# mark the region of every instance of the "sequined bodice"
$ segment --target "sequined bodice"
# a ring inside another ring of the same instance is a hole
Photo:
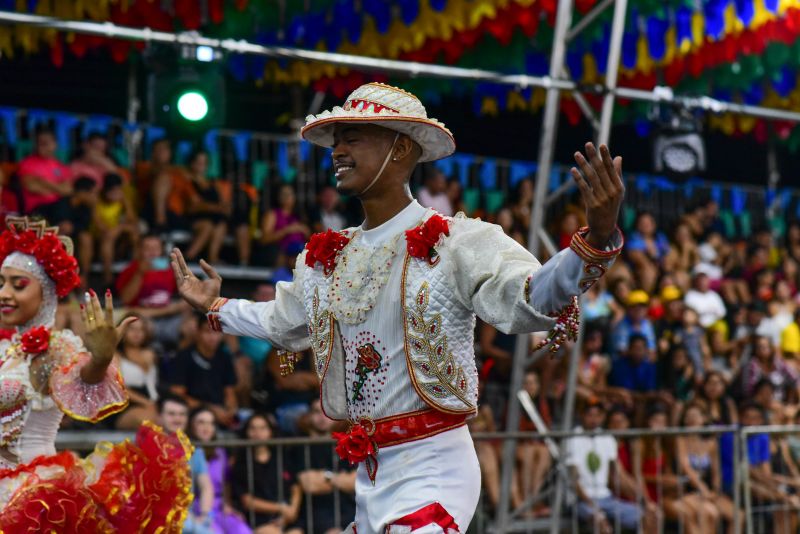
[[[0,354],[2,358],[0,365],[0,446],[7,454],[0,456],[0,467],[11,467],[15,465],[6,456],[12,456],[23,462],[41,454],[49,454],[54,452],[54,438],[63,415],[47,392],[47,381],[51,366],[47,363],[37,362],[32,371],[38,374],[36,380],[44,391],[37,391],[31,379],[32,359],[18,351],[18,344],[4,339],[0,344]],[[43,355],[38,358],[50,358],[50,355]]]

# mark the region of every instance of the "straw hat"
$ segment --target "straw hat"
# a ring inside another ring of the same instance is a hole
[[[333,146],[333,131],[336,123],[346,122],[375,124],[407,135],[421,147],[422,153],[419,162],[433,161],[449,156],[455,151],[455,143],[452,133],[440,122],[432,118],[428,118],[425,108],[417,97],[407,91],[381,83],[369,83],[359,87],[349,95],[343,107],[336,106],[331,110],[306,117],[306,124],[301,131],[301,136],[308,141],[317,145],[328,147]]]

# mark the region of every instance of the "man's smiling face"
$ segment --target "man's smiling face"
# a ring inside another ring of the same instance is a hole
[[[373,124],[345,123],[335,125],[332,157],[337,184],[336,188],[342,194],[358,196],[372,181],[381,169],[396,136],[396,132]]]

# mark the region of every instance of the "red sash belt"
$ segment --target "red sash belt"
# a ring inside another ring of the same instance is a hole
[[[345,433],[333,433],[333,438],[337,441],[336,450],[341,459],[346,460],[353,464],[364,461],[370,479],[374,485],[377,471],[377,463],[378,449],[427,438],[464,425],[466,421],[467,414],[446,414],[433,409],[426,410],[374,420],[363,418],[356,422],[352,422],[349,431]]]

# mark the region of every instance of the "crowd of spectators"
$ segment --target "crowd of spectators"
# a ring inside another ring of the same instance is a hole
[[[310,210],[299,204],[292,184],[278,184],[263,210],[253,189],[208,177],[208,153],[193,152],[183,166],[174,164],[171,143],[165,139],[152,144],[149,160],[131,169],[120,168],[109,155],[105,136],[89,135],[69,165],[56,159],[56,136],[44,129],[35,135],[34,152],[16,165],[17,195],[3,191],[3,211],[43,216],[74,238],[85,287],[93,262],[101,265],[99,280],[113,290],[123,312],[141,318],[128,331],[116,356],[131,396],[131,407],[103,424],[119,430],[133,430],[145,419],[159,419],[172,430],[186,428],[198,444],[222,435],[261,439],[277,436],[327,436],[333,428],[319,408],[317,379],[308,354],[300,356],[294,373],[283,377],[275,349],[268,341],[226,336],[209,329],[205,319],[179,300],[168,262],[164,236],[180,228],[190,236],[183,247],[187,258],[273,268],[273,279],[253,285],[251,298],[264,302],[275,298],[275,283],[290,279],[293,265],[310,233],[355,224],[332,187],[322,187]],[[783,237],[762,228],[743,236],[726,233],[714,201],[697,201],[668,226],[659,227],[654,213],[640,212],[626,229],[626,247],[618,262],[583,298],[585,329],[577,368],[578,429],[667,428],[699,429],[711,425],[790,424],[800,418],[800,223],[790,223]],[[680,523],[688,534],[732,529],[734,450],[731,434],[705,436],[688,432],[680,437],[627,439],[575,437],[560,460],[543,440],[521,441],[514,468],[512,502],[522,507],[550,488],[559,460],[572,469],[576,514],[608,532],[616,519],[624,527]],[[252,524],[257,532],[337,532],[352,515],[354,471],[336,460],[329,445],[278,451],[265,445],[250,452],[201,447],[193,465],[197,496],[191,532],[248,532]],[[800,437],[756,435],[746,445],[754,501],[765,510],[762,518],[777,532],[796,532],[800,502]],[[481,380],[480,411],[469,423],[473,431],[507,430],[511,363],[516,338],[479,321],[476,328],[476,352]],[[541,358],[527,370],[524,389],[546,428],[561,428],[569,357]],[[521,180],[498,211],[482,214],[524,245],[529,231],[533,182]],[[466,209],[460,182],[431,171],[415,193],[420,202],[449,215]],[[480,441],[476,443],[483,475],[485,513],[490,516],[498,505],[502,459],[500,442]],[[585,223],[579,201],[562,209],[550,228],[556,247],[568,247],[570,235]],[[60,306],[57,326],[81,331],[76,299],[68,299]],[[533,518],[553,514],[545,498],[524,512]],[[542,429],[524,415],[520,430]],[[111,267],[121,260],[127,265],[119,274]]]
[[[640,428],[656,431],[670,427],[682,430],[682,435],[615,440],[611,435],[568,439],[565,463],[571,468],[577,515],[602,531],[611,532],[616,520],[624,529],[649,528],[656,521],[696,533],[716,532],[724,527],[734,532],[734,473],[743,459],[734,455],[733,434],[703,434],[690,431],[720,425],[744,426],[793,424],[800,416],[800,307],[798,268],[800,257],[800,223],[789,222],[785,236],[778,236],[768,229],[757,229],[748,235],[729,235],[720,221],[718,204],[702,198],[662,229],[653,213],[639,212],[626,232],[626,246],[618,262],[585,296],[582,307],[585,330],[577,365],[577,431]],[[800,451],[793,436],[758,434],[750,437],[742,453],[747,455],[755,518],[766,531],[797,532],[800,501],[795,493],[800,484]],[[479,321],[476,338],[484,383],[481,402],[494,417],[493,428],[505,429],[514,339]],[[525,387],[547,428],[562,428],[570,346],[559,359],[541,358],[529,369]],[[583,223],[579,205],[566,208],[552,227],[562,248],[569,243],[565,238]],[[507,233],[527,235],[524,219],[510,205],[501,212],[507,219],[501,223]],[[483,455],[485,471],[499,470],[499,456]],[[542,504],[533,507],[533,515],[546,515],[551,511]],[[484,478],[484,484],[498,484],[492,475]],[[496,486],[486,493],[493,502]],[[518,457],[517,473],[525,474]]]
[[[2,212],[39,216],[58,226],[62,233],[73,237],[85,287],[94,261],[102,266],[102,284],[113,289],[114,278],[113,263],[138,257],[141,240],[149,234],[173,238],[182,233],[187,236],[182,244],[186,258],[192,262],[202,257],[213,264],[276,266],[284,264],[287,256],[296,255],[314,229],[346,227],[348,221],[335,188],[329,186],[320,188],[312,210],[299,207],[293,184],[274,184],[266,197],[245,181],[235,183],[226,176],[209,176],[209,154],[201,148],[191,152],[180,165],[176,164],[171,141],[165,138],[154,141],[149,148],[149,158],[129,168],[118,165],[111,154],[107,136],[91,132],[82,143],[74,158],[67,163],[61,161],[55,133],[41,128],[32,137],[32,153],[15,162],[5,162],[0,168],[2,183]],[[269,206],[261,206],[263,198],[269,198]]]

